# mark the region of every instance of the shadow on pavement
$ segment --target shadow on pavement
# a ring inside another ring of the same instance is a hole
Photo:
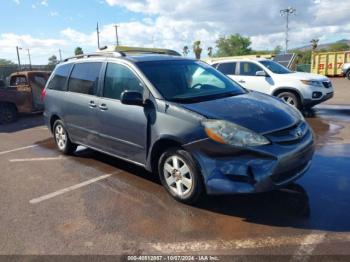
[[[42,114],[41,113],[39,114],[28,114],[20,115],[17,121],[13,123],[5,124],[0,124],[0,133],[11,133],[16,132],[27,129],[33,128],[38,126],[42,126],[45,124],[44,119]]]

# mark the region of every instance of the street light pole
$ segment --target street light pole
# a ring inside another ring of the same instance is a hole
[[[21,65],[19,52],[19,48],[20,47],[16,46],[16,49],[18,61],[18,67],[20,71],[21,69]]]
[[[29,65],[31,71],[32,69],[31,58],[30,54],[30,50],[28,47],[27,51],[28,53]]]
[[[97,41],[98,49],[100,49],[100,38],[99,34],[100,34],[99,30],[99,26],[97,21],[96,33],[97,31]]]
[[[294,14],[296,13],[296,9],[291,7],[288,7],[288,8],[280,10],[280,15],[282,16],[286,16],[286,24],[285,41],[285,53],[288,53],[289,31],[289,15]]]

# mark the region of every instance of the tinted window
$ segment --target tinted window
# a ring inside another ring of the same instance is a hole
[[[83,94],[96,95],[97,92],[99,76],[102,63],[96,62],[91,62],[87,63],[81,63],[75,64],[73,70],[69,79],[68,90],[72,92],[82,93]]]
[[[195,102],[216,99],[222,97],[243,94],[245,91],[228,78],[219,73],[212,67],[204,63],[197,61],[180,60],[178,61],[161,61],[141,62],[137,63],[139,67],[154,86],[162,95],[162,96],[171,101],[182,102]]]
[[[256,76],[256,72],[259,71],[263,71],[263,69],[259,66],[253,63],[249,62],[240,62],[240,75],[252,76]]]
[[[103,96],[108,98],[119,99],[123,91],[128,90],[132,91],[136,91],[143,92],[142,86],[140,80],[136,77],[132,71],[125,66],[113,63],[108,63],[105,76]]]
[[[62,91],[66,89],[65,88],[66,81],[72,66],[72,64],[63,64],[65,65],[58,66],[55,71],[53,76],[48,85],[49,90],[50,89]]]
[[[229,75],[234,75],[235,73],[236,67],[236,63],[222,63],[218,65],[217,69],[224,74]]]

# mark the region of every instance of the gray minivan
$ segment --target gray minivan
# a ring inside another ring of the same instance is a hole
[[[313,145],[313,133],[298,110],[276,98],[263,94],[246,90],[238,84],[204,62],[176,56],[147,54],[133,55],[113,53],[83,55],[67,60],[56,67],[47,84],[42,96],[45,103],[45,116],[47,124],[54,136],[58,149],[64,153],[71,153],[80,145],[117,157],[143,167],[152,172],[158,174],[163,185],[174,198],[185,203],[194,203],[203,193],[212,194],[250,193],[271,190],[288,184],[300,177],[309,168],[314,150]]]

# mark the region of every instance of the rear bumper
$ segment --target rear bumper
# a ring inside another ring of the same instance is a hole
[[[294,181],[300,177],[309,169],[314,151],[313,138],[311,129],[301,140],[294,144],[290,145],[283,145],[276,143],[260,147],[245,149],[238,149],[228,146],[219,144],[209,139],[202,140],[185,146],[186,150],[190,151],[197,161],[201,169],[204,178],[207,194],[226,194],[249,193],[255,193],[269,191],[286,185]]]

